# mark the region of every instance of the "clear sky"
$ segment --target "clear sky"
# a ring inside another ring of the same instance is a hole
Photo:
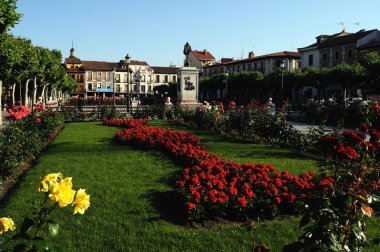
[[[247,57],[249,51],[253,51],[256,56],[285,50],[292,51],[315,42],[315,37],[321,34],[332,34],[341,31],[341,22],[343,22],[347,32],[355,32],[361,29],[380,29],[380,0],[374,0],[259,0],[141,0],[18,0],[18,11],[24,15],[20,22],[12,30],[13,34],[29,38],[37,45],[61,50],[64,58],[68,56],[73,39],[77,57],[86,60],[120,61],[128,52],[133,59],[146,61],[152,66],[167,66],[171,64],[182,65],[184,57],[182,53],[184,44],[188,41],[194,50],[208,49],[218,60],[222,57]]]

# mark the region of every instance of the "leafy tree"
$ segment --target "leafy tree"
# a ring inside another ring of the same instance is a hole
[[[376,53],[368,53],[361,59],[360,64],[364,66],[366,69],[368,78],[367,82],[368,82],[371,84],[375,83],[380,81],[380,55]]]
[[[16,24],[21,17],[22,16],[21,14],[16,12],[16,6],[17,0],[0,0],[0,36],[4,35],[8,30]]]

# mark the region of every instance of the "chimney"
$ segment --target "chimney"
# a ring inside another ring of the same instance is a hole
[[[130,63],[131,58],[128,53],[125,57],[125,61],[127,64],[131,64]]]
[[[70,57],[75,57],[75,49],[73,48],[71,48],[70,53]]]
[[[207,50],[205,48],[203,51],[204,56],[205,55],[206,55]]]
[[[249,52],[248,57],[249,59],[253,59],[254,58],[254,54],[251,50],[251,52]]]

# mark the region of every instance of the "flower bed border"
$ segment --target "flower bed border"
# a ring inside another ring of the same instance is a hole
[[[46,147],[52,143],[57,135],[64,129],[65,125],[63,124],[57,128],[54,133],[54,137],[53,139],[49,139],[45,142],[43,144],[43,148],[42,148],[40,153],[38,153],[34,159],[29,158],[22,162],[18,168],[13,171],[11,175],[6,178],[2,183],[0,187],[0,203],[1,203],[5,200],[6,200],[9,194],[13,189],[20,181],[21,176],[27,171],[34,166],[36,162],[40,157],[41,153],[45,150]]]

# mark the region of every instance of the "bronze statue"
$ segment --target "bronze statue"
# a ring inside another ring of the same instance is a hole
[[[185,44],[183,52],[186,57],[184,65],[185,67],[189,67],[190,66],[189,57],[188,57],[191,51],[192,51],[191,48],[190,44],[187,41],[186,44]]]

